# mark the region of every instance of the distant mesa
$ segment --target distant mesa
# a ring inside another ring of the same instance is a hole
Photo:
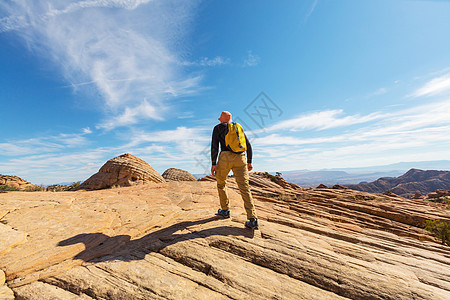
[[[355,190],[372,193],[382,193],[389,191],[406,198],[417,197],[420,195],[426,195],[433,192],[438,189],[446,190],[450,190],[450,171],[427,170],[411,169],[400,177],[384,177],[380,178],[375,181],[366,183],[362,183],[354,185],[345,185],[349,188]]]
[[[197,181],[197,180],[192,174],[187,171],[181,169],[173,168],[168,168],[162,175],[163,178],[167,181]]]
[[[13,189],[16,190],[24,191],[29,190],[39,189],[39,186],[30,183],[30,182],[26,181],[19,177],[18,176],[0,175],[0,186],[8,187]]]
[[[127,153],[109,160],[100,168],[99,172],[93,175],[79,186],[75,190],[96,190],[108,188],[115,186],[123,187],[152,182],[165,182],[164,178],[145,161],[133,155]]]

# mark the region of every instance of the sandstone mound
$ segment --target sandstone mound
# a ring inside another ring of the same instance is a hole
[[[84,189],[85,190],[95,190],[109,188],[113,186],[130,186],[150,182],[165,182],[164,178],[145,161],[137,157],[127,153],[109,160],[100,168],[99,172],[93,175],[79,186],[76,190]]]
[[[30,183],[30,182],[26,181],[21,178],[17,176],[0,175],[0,186],[7,186],[18,189],[22,191],[27,190],[34,190],[39,189],[39,186]]]
[[[195,177],[187,171],[181,169],[173,168],[168,168],[162,175],[163,178],[167,181],[197,181]]]

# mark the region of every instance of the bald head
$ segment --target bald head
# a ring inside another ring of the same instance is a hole
[[[230,112],[226,111],[222,111],[222,112],[218,120],[222,123],[228,123],[232,122],[232,116]]]

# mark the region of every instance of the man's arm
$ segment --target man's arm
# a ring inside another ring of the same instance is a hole
[[[244,132],[245,140],[246,138],[247,154],[247,161],[248,171],[251,171],[253,169],[252,164],[252,154],[253,156],[252,148],[251,144],[249,140],[245,134]]]
[[[215,165],[216,167],[216,162],[219,150],[219,130],[218,126],[215,126],[213,130],[211,145],[211,157],[212,165],[211,172],[215,177],[216,170]]]

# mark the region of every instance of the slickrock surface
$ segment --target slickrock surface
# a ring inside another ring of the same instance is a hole
[[[187,171],[181,169],[173,168],[168,168],[162,175],[162,177],[167,181],[197,181],[195,177]]]
[[[109,160],[100,168],[99,172],[93,175],[79,186],[75,190],[95,190],[109,188],[115,186],[123,187],[124,186],[129,186],[151,182],[165,182],[164,178],[145,161],[137,157],[127,153]]]
[[[229,179],[232,217],[228,220],[213,216],[219,206],[215,181],[210,177],[198,182],[149,183],[145,185],[97,191],[14,193],[0,194],[0,222],[9,228],[8,234],[26,237],[19,242],[13,238],[6,243],[1,239],[0,269],[5,271],[8,285],[19,299],[345,299],[450,299],[450,247],[439,244],[429,233],[420,228],[426,219],[441,219],[450,221],[450,211],[439,204],[421,200],[370,194],[346,189],[302,189],[291,186],[284,188],[260,174],[251,174],[251,181],[255,202],[260,221],[260,230],[252,231],[244,228],[245,215],[243,204],[233,179]]]
[[[31,182],[26,181],[21,178],[17,176],[1,175],[0,176],[0,185],[7,185],[11,187],[17,188],[22,191],[28,189],[33,188],[37,188],[39,187],[35,185],[30,183]]]
[[[5,283],[5,275],[3,271],[1,269],[0,272],[0,299],[4,300],[9,299],[14,299],[14,295],[12,290],[8,288],[6,284]]]

